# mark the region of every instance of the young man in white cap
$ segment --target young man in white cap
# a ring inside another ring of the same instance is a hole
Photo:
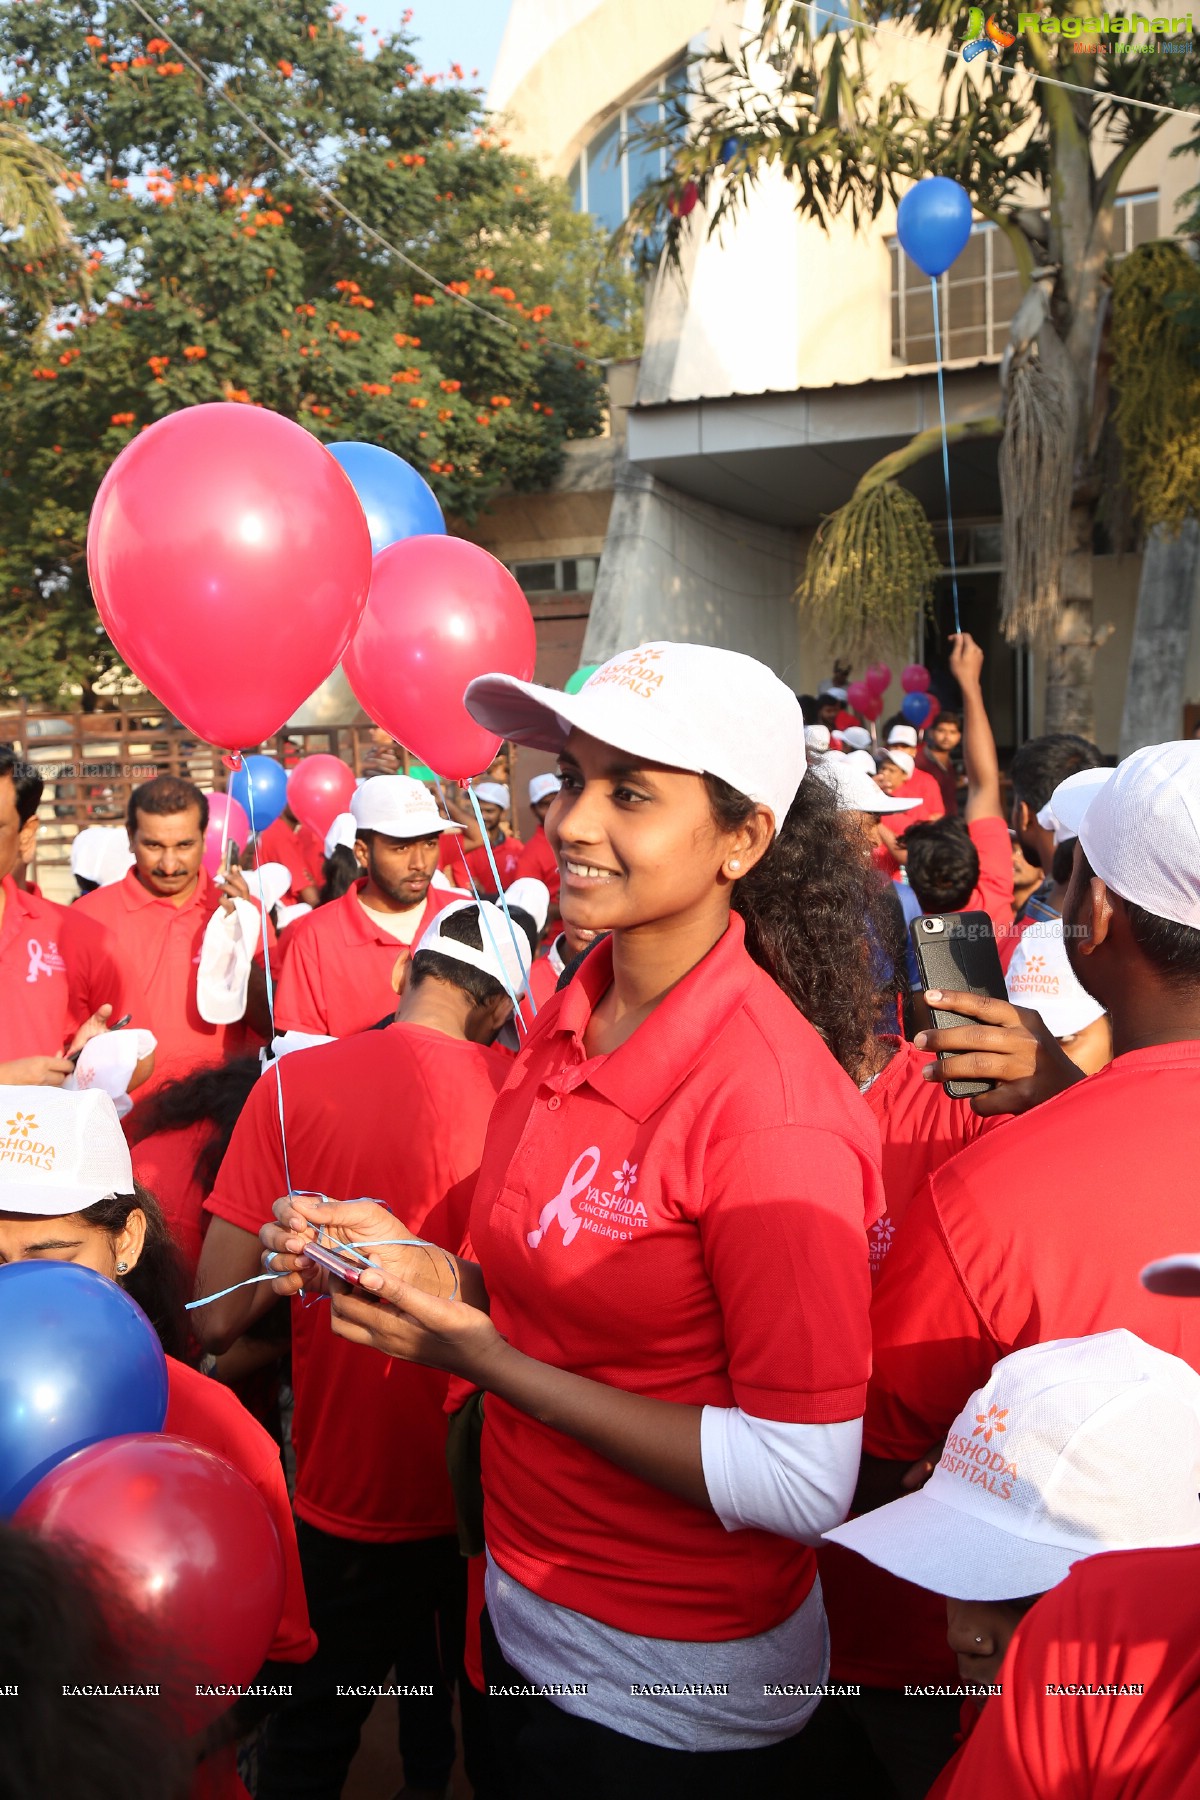
[[[825,1536],[894,1575],[944,1598],[947,1638],[958,1663],[963,1725],[969,1732],[994,1686],[1014,1632],[1037,1598],[1064,1580],[1074,1565],[1097,1553],[1200,1543],[1200,1376],[1187,1364],[1120,1328],[1096,1335],[1029,1346],[999,1361],[953,1422],[931,1477],[920,1490],[848,1521]],[[930,1791],[931,1800],[950,1791],[955,1772],[951,1764]]]
[[[372,1026],[394,1006],[398,985],[396,976],[411,947],[439,911],[457,896],[432,884],[442,837],[463,830],[441,814],[433,797],[421,783],[404,775],[379,775],[363,781],[350,799],[357,830],[354,848],[364,876],[348,893],[298,921],[289,932],[276,999],[277,1028],[338,1037]]]
[[[934,777],[920,768],[916,760],[918,747],[916,730],[911,725],[894,725],[887,736],[886,755],[902,772],[904,781],[893,790],[900,798],[916,798],[919,804],[911,823],[941,818],[946,812],[941,789]]]
[[[544,882],[549,892],[552,915],[557,915],[561,876],[557,859],[547,840],[545,822],[552,803],[561,786],[561,779],[557,773],[548,772],[531,777],[528,792],[530,809],[537,821],[537,828],[525,845],[516,868],[516,877],[534,877]]]
[[[873,1301],[874,1366],[864,1436],[863,1503],[892,1497],[908,1469],[941,1441],[968,1393],[982,1383],[996,1357],[1040,1340],[1125,1326],[1200,1367],[1200,1314],[1171,1303],[1152,1302],[1136,1285],[1137,1270],[1192,1228],[1195,1170],[1200,1162],[1200,1111],[1195,1104],[1200,1043],[1200,744],[1176,743],[1140,751],[1120,765],[1083,814],[1064,914],[1070,966],[1112,1021],[1114,1061],[1098,1074],[1070,1081],[1065,1091],[977,1141],[935,1173],[913,1200],[884,1267]],[[948,1053],[933,1077],[991,1075],[1003,1035],[985,1023],[994,1006],[979,1002],[983,1025],[918,1034],[917,1046]],[[934,994],[952,1008],[959,996]]]
[[[507,835],[502,823],[512,804],[507,783],[487,780],[475,783],[474,789],[491,851],[491,860],[472,808],[468,814],[468,827],[461,838],[449,836],[444,838],[439,850],[439,865],[457,888],[476,893],[485,898],[496,898],[497,888],[491,865],[494,860],[502,888],[515,879],[524,845],[515,835]]]
[[[327,1305],[295,1306],[292,1319],[298,1536],[319,1652],[272,1729],[261,1758],[259,1800],[339,1796],[377,1686],[394,1666],[408,1792],[441,1794],[449,1779],[456,1752],[449,1714],[463,1631],[464,1579],[446,1464],[445,1375],[419,1367],[392,1368],[381,1358],[332,1335]],[[198,1293],[215,1293],[261,1272],[258,1231],[289,1184],[344,1200],[370,1195],[394,1208],[393,1238],[420,1237],[453,1252],[460,1246],[488,1118],[513,1061],[492,1046],[521,986],[520,966],[504,917],[497,907],[456,899],[435,917],[416,946],[393,1024],[290,1055],[264,1075],[241,1114],[206,1209],[213,1215],[199,1265]],[[191,1314],[203,1343],[223,1351],[274,1302],[268,1283],[243,1288]],[[282,1083],[286,1163],[276,1081]],[[521,945],[526,967],[533,947]]]
[[[1033,924],[1060,917],[1072,868],[1074,838],[1058,830],[1050,804],[1054,791],[1073,775],[1101,767],[1103,757],[1095,744],[1075,734],[1053,733],[1026,741],[1015,753],[1009,771],[1012,793],[1011,826],[1026,860],[1042,869],[1043,881],[1018,909],[1013,930],[1001,944],[1001,961],[1006,970],[1021,934]]]

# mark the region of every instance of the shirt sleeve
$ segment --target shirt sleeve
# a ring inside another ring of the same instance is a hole
[[[275,998],[275,1019],[277,1032],[296,1030],[318,1035],[330,1035],[320,962],[315,934],[309,929],[288,933]]]
[[[780,1424],[750,1417],[738,1409],[704,1407],[701,1419],[702,1470],[712,1507],[727,1531],[758,1528],[817,1547],[823,1533],[846,1518],[854,1493],[861,1455],[861,1420],[850,1420],[827,1424]]]
[[[881,1190],[878,1169],[868,1156],[836,1133],[788,1125],[746,1134],[719,1146],[709,1157],[699,1223],[705,1262],[724,1315],[730,1377],[736,1405],[753,1417],[788,1423],[828,1423],[862,1416],[869,1368],[869,1265],[865,1224],[877,1214]]]
[[[914,1461],[941,1440],[970,1394],[986,1380],[995,1361],[1007,1351],[997,1343],[967,1285],[944,1226],[935,1195],[936,1177],[915,1195],[902,1220],[877,1285],[871,1305],[873,1367],[867,1401],[863,1448],[868,1454],[888,1460]]]
[[[995,817],[985,817],[969,821],[968,831],[979,857],[979,877],[978,888],[983,907],[997,928],[1006,927],[1011,923],[1013,896],[1012,843],[1006,821]]]

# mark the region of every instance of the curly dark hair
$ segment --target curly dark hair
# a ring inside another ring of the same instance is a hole
[[[87,1225],[100,1228],[114,1238],[122,1231],[132,1211],[141,1208],[147,1221],[142,1253],[133,1269],[120,1278],[119,1286],[142,1308],[155,1330],[166,1355],[188,1361],[189,1339],[186,1317],[187,1280],[186,1271],[155,1195],[135,1181],[134,1195],[110,1195],[78,1214]]]
[[[910,825],[904,835],[907,879],[923,911],[929,913],[952,912],[965,907],[979,880],[979,852],[960,819],[943,817]]]
[[[900,915],[868,862],[828,783],[806,777],[773,844],[761,861],[735,885],[733,907],[744,920],[747,950],[817,1030],[841,1066],[857,1081],[869,1063],[870,1046],[881,1010],[895,1011],[895,995],[905,967]],[[747,822],[755,804],[719,778],[705,775],[714,817],[721,830],[734,830]]]
[[[351,847],[336,844],[331,853],[324,858],[322,883],[318,897],[318,907],[340,898],[353,887],[364,872]]]
[[[19,1685],[20,1699],[6,1702],[4,1764],[0,1787],[5,1800],[47,1800],[51,1796],[87,1796],[87,1800],[186,1800],[194,1770],[182,1733],[164,1703],[148,1697],[63,1695],[63,1686],[163,1685],[169,1645],[150,1642],[146,1626],[125,1609],[114,1594],[112,1578],[75,1547],[47,1541],[0,1523],[0,1686]]]
[[[235,1126],[262,1070],[257,1053],[232,1059],[219,1065],[203,1067],[189,1075],[164,1084],[135,1110],[133,1117],[133,1140],[135,1144],[151,1134],[185,1128],[206,1121],[213,1128],[196,1160],[193,1175],[206,1196],[212,1191]]]

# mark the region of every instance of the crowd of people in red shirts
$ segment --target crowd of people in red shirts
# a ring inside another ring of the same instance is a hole
[[[1200,742],[1167,741],[1113,763],[1083,737],[1052,733],[1019,746],[1003,781],[975,642],[958,635],[949,659],[962,701],[921,734],[902,719],[838,733],[839,689],[799,697],[749,656],[662,642],[613,656],[573,696],[497,674],[471,683],[465,705],[485,730],[558,759],[528,785],[529,841],[514,837],[510,757],[464,793],[404,775],[390,746],[376,748],[324,843],[286,812],[219,881],[202,866],[208,798],[188,782],[159,776],[131,794],[124,849],[64,907],[30,884],[41,781],[16,754],[0,748],[0,1153],[0,1263],[64,1256],[121,1283],[148,1315],[168,1354],[168,1430],[218,1452],[254,1481],[275,1518],[287,1570],[286,1603],[260,1686],[195,1743],[110,1709],[27,1734],[25,1792],[333,1800],[347,1788],[368,1715],[394,1708],[398,1764],[381,1800],[728,1797],[1177,1800],[1200,1754],[1200,1272],[1192,1188],[1200,1145]],[[996,939],[1009,995],[921,991],[909,925],[963,913]],[[94,1577],[0,1527],[0,1591],[32,1646],[35,1583],[95,1606]],[[5,1202],[23,1120],[35,1111],[55,1154]],[[96,1625],[68,1654],[114,1680],[123,1652]],[[307,1253],[318,1245],[352,1265],[347,1280]]]

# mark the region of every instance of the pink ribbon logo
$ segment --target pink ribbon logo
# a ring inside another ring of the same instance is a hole
[[[562,1226],[564,1247],[572,1243],[582,1224],[582,1215],[576,1212],[572,1204],[574,1198],[585,1191],[592,1182],[599,1167],[600,1155],[598,1147],[590,1147],[579,1156],[570,1167],[559,1192],[542,1210],[537,1229],[527,1234],[527,1243],[533,1250],[539,1246],[551,1224],[556,1220]]]

